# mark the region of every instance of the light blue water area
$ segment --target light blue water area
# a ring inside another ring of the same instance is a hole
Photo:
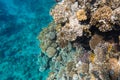
[[[40,32],[42,27],[47,26],[48,24],[52,19],[49,13],[50,8],[55,4],[55,0],[0,0],[0,80],[45,80],[45,76],[46,77],[49,70],[46,70],[44,73],[40,72],[39,71],[39,66],[37,63],[37,57],[39,54],[40,53],[39,42],[36,38],[39,33]]]

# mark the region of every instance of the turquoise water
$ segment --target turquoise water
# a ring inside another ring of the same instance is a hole
[[[0,0],[0,80],[47,80],[45,79],[49,70],[42,72],[39,71],[39,65],[37,62],[37,57],[38,57],[41,50],[40,51],[39,45],[39,41],[37,40],[37,36],[43,27],[47,26],[49,22],[51,22],[52,19],[49,13],[50,8],[55,4],[55,0]]]

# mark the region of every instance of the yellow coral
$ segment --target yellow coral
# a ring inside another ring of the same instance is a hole
[[[86,13],[84,9],[81,9],[77,11],[76,14],[78,20],[81,21],[88,19],[87,18]]]
[[[95,60],[95,54],[93,53],[91,53],[89,57],[89,62],[90,60],[93,64]]]
[[[110,51],[111,51],[113,46],[111,45],[113,44],[109,44],[108,49],[108,51],[106,52],[110,53]]]
[[[61,28],[61,24],[58,24],[55,28],[56,31],[59,32],[60,32]]]
[[[90,80],[96,80],[93,74],[91,74],[91,76]]]

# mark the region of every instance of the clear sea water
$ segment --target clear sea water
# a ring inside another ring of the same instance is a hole
[[[37,63],[37,58],[39,54],[41,51],[39,47],[39,41],[37,40],[37,36],[43,27],[47,26],[51,21],[52,19],[49,13],[50,8],[55,4],[55,0],[0,0],[0,80],[45,80],[49,70],[42,72],[39,71],[39,66]]]

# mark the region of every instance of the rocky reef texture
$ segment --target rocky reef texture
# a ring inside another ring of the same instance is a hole
[[[99,30],[103,32],[109,31],[112,30],[112,24],[111,26],[110,21],[112,13],[112,9],[108,6],[104,6],[99,8],[93,13],[91,20],[90,24],[91,22],[91,25],[95,25],[94,26],[98,27]]]
[[[41,69],[41,71],[43,71],[48,68],[49,68],[51,72],[50,72],[48,77],[47,80],[119,80],[120,78],[120,1],[118,0],[63,0],[57,4],[51,9],[50,13],[53,17],[54,20],[45,28],[41,31],[38,37],[41,43],[40,46],[41,50],[42,48],[42,53],[40,54],[44,54],[43,59],[43,67],[39,69]],[[44,58],[48,60],[44,61]]]

